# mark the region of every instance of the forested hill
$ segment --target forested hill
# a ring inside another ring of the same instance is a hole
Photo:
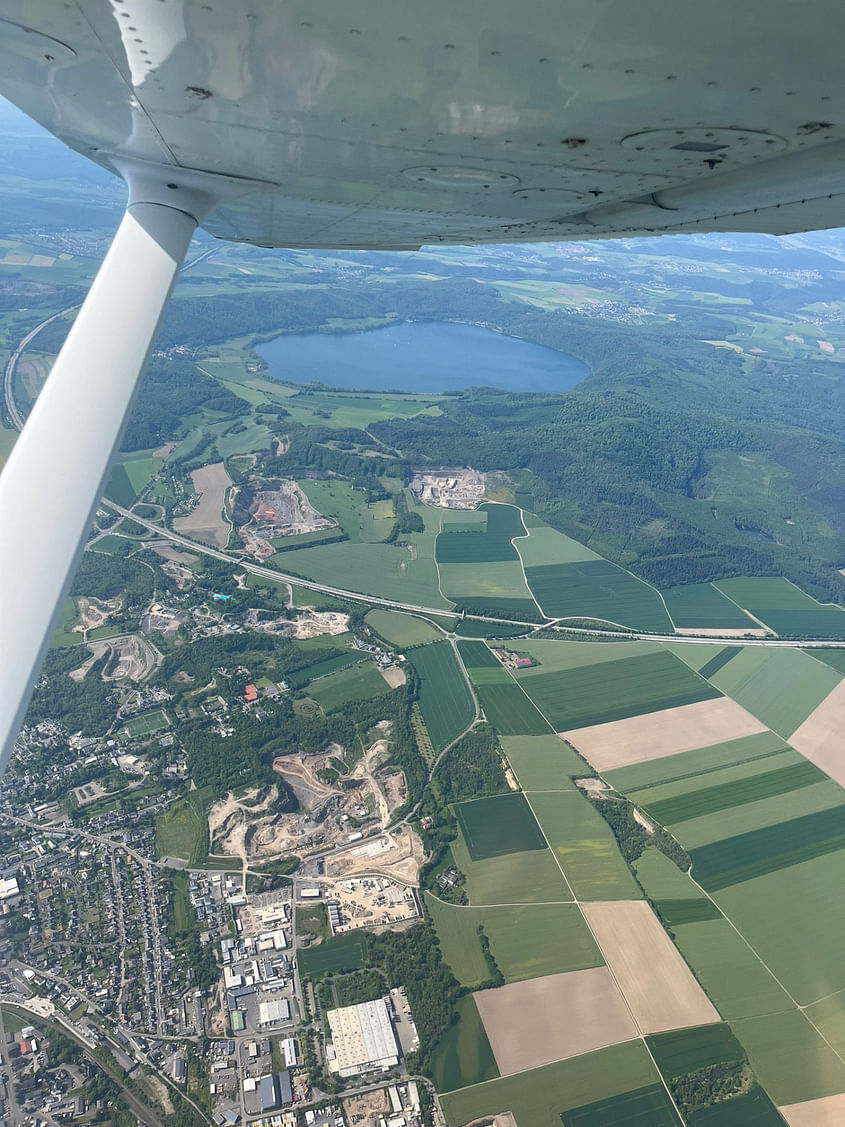
[[[787,353],[794,321],[840,292],[841,265],[809,245],[784,251],[775,240],[759,239],[732,248],[688,240],[668,240],[677,258],[656,255],[657,242],[606,246],[575,262],[549,247],[442,252],[428,276],[410,256],[370,255],[309,258],[287,255],[285,287],[270,284],[260,270],[213,296],[200,291],[201,273],[181,287],[168,315],[159,345],[209,349],[236,336],[264,339],[283,333],[416,321],[462,320],[573,355],[589,366],[590,377],[565,396],[539,396],[478,389],[444,398],[441,414],[379,421],[369,431],[408,462],[451,462],[459,449],[464,461],[486,471],[504,470],[533,494],[537,510],[549,522],[661,587],[740,574],[785,574],[818,597],[845,600],[845,581],[838,570],[845,562],[845,385],[838,356],[804,350],[799,361]],[[561,280],[594,296],[575,303],[557,298]],[[157,389],[166,392],[165,375],[156,374]],[[137,419],[130,433],[149,433]]]

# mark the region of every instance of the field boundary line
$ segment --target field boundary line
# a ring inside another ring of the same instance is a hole
[[[583,920],[604,960],[604,964],[639,1034],[639,1039],[644,1047],[673,1107],[678,1115],[680,1122],[686,1125],[686,1121],[661,1071],[647,1042],[646,1037],[629,1001],[608,961],[604,950],[595,932],[566,876],[564,869],[543,828],[526,793],[526,800],[563,878],[573,895],[573,901],[577,907]],[[652,907],[648,905],[661,927],[665,931]],[[708,997],[702,987],[702,992]]]
[[[762,620],[753,615],[747,608],[743,607],[735,600],[718,586],[717,581],[711,581],[710,585],[737,607],[741,611],[749,617],[753,621],[758,623],[760,627],[768,631],[777,637],[777,632]]]
[[[810,1002],[804,1006],[800,1004],[790,991],[744,935],[733,921],[702,885],[695,879],[692,865],[687,872],[691,881],[698,888],[717,910],[761,965],[783,991],[795,1008],[822,1039],[841,1063],[845,1064],[845,1057],[833,1045],[812,1019],[805,1011],[807,1007],[816,1003]],[[834,994],[841,991],[833,991]]]
[[[548,621],[549,617],[540,605],[528,581],[523,558],[516,542],[518,539],[529,538],[531,534],[525,521],[525,510],[519,506],[513,506],[517,508],[520,514],[520,520],[525,531],[523,536],[516,536],[512,538],[510,542],[517,554],[519,560],[525,586],[536,606],[540,615]]]
[[[539,1065],[529,1069],[525,1069],[519,1072],[512,1073],[505,1076],[498,1076],[454,1089],[447,1092],[439,1093],[440,1097],[449,1096],[464,1091],[466,1091],[495,1083],[501,1080],[509,1080],[515,1077],[522,1076],[538,1071],[543,1068],[549,1067],[549,1065]],[[631,1044],[643,1038],[634,1036],[617,1042],[610,1046],[605,1046],[605,1048],[611,1048],[617,1045]],[[589,1054],[576,1054],[573,1056],[560,1059],[563,1060],[573,1060],[581,1056]],[[601,1049],[591,1051],[596,1052],[604,1051]],[[550,1062],[556,1064],[561,1063],[561,1061]]]

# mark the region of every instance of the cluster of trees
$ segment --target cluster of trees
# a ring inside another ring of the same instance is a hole
[[[134,558],[127,558],[89,550],[83,554],[69,593],[72,597],[93,596],[103,600],[121,597],[123,611],[145,607],[152,595],[155,579],[152,568]]]
[[[438,765],[434,780],[443,802],[452,803],[472,798],[506,792],[508,788],[502,764],[502,758],[495,731],[487,722],[481,722],[470,730],[451,748]]]
[[[442,958],[438,941],[431,922],[427,920],[403,933],[387,932],[371,937],[369,950],[371,964],[383,971],[390,986],[404,986],[420,1039],[420,1048],[405,1058],[409,1072],[428,1072],[432,1051],[441,1037],[456,1019],[455,1005],[464,992]]]
[[[184,431],[184,419],[200,410],[215,412],[231,416],[243,416],[249,413],[250,405],[219,382],[200,372],[195,363],[183,358],[155,359],[148,369],[140,386],[137,398],[127,424],[121,447],[124,452],[152,448]]]
[[[489,974],[488,979],[480,985],[477,989],[497,988],[505,984],[505,978],[494,956],[490,947],[489,939],[480,923],[477,927],[478,939]]]
[[[688,853],[677,841],[660,826],[654,824],[654,832],[649,834],[635,818],[633,804],[626,799],[604,798],[596,798],[593,803],[595,807],[612,828],[621,852],[630,865],[637,860],[648,846],[654,846],[659,849],[683,872],[688,871],[691,865],[691,859]]]
[[[49,650],[42,669],[41,676],[33,693],[26,717],[26,724],[33,725],[46,720],[58,721],[71,733],[81,731],[90,736],[103,735],[108,731],[114,716],[110,687],[102,681],[100,676],[107,660],[105,656],[95,661],[82,681],[73,680],[67,675],[90,655],[76,646]]]
[[[686,1117],[697,1111],[748,1091],[754,1083],[754,1078],[747,1063],[742,1061],[720,1062],[692,1072],[671,1082],[672,1094],[682,1114]]]

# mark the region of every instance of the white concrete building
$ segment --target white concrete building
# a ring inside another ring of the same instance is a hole
[[[388,1005],[384,999],[378,1000],[328,1011],[326,1015],[329,1023],[334,1051],[334,1060],[330,1062],[330,1068],[340,1076],[345,1077],[376,1070],[385,1070],[396,1065],[399,1059],[399,1051]]]

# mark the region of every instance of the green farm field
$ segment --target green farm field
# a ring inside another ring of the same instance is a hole
[[[583,562],[526,566],[526,576],[530,589],[544,613],[551,618],[589,618],[638,630],[671,633],[674,628],[657,589],[636,578],[629,572],[606,560],[589,560]]]
[[[697,887],[688,874],[681,871],[668,857],[655,847],[648,847],[633,864],[637,876],[649,899],[656,900],[699,898],[705,903],[709,903],[704,893]]]
[[[591,770],[572,747],[556,735],[550,733],[542,735],[500,736],[500,743],[522,789],[532,791],[573,789],[572,778],[590,774]]]
[[[163,462],[163,458],[143,455],[125,457],[121,463],[131,486],[137,496],[141,494],[151,480],[160,469]]]
[[[492,1116],[506,1109],[511,1110],[519,1124],[529,1127],[560,1127],[563,1112],[600,1100],[608,1100],[659,1082],[659,1078],[643,1043],[636,1040],[455,1092],[441,1100],[449,1127],[457,1127],[485,1116]]]
[[[679,923],[673,927],[674,941],[724,1019],[731,1020],[774,1014],[795,1008],[788,995],[727,919],[715,918],[699,922]]]
[[[661,592],[676,627],[683,629],[729,629],[758,630],[759,626],[722,592],[710,583],[677,586]]]
[[[720,693],[666,650],[555,673],[547,673],[524,679],[519,682],[556,731],[564,731],[650,713],[718,697]]]
[[[441,588],[445,596],[459,605],[486,606],[489,600],[496,600],[491,609],[502,600],[516,600],[531,605],[526,610],[536,612],[537,608],[526,585],[521,567],[517,559],[512,561],[469,563],[438,563]]]
[[[760,1081],[776,1104],[785,1105],[845,1092],[845,1065],[799,1010],[732,1022],[732,1027],[746,1050],[750,1062]]]
[[[459,909],[481,915],[480,921],[489,940],[491,952],[508,983],[557,973],[580,970],[603,965],[604,960],[577,905],[573,904],[536,905],[478,909]]]
[[[465,995],[457,1003],[457,1021],[447,1029],[436,1046],[431,1057],[431,1076],[438,1091],[449,1091],[483,1083],[499,1076],[494,1056],[472,995]]]
[[[824,773],[807,760],[756,772],[744,778],[734,779],[690,789],[678,795],[657,800],[650,798],[645,808],[660,824],[669,825],[791,792],[826,779]]]
[[[400,650],[438,640],[442,637],[440,631],[427,620],[401,612],[383,609],[373,609],[366,615],[365,620],[377,633],[393,646]]]
[[[335,672],[321,678],[310,685],[309,693],[321,706],[325,711],[329,712],[353,700],[369,699],[387,694],[392,690],[374,664],[368,661]]]
[[[649,1048],[662,1075],[669,1081],[706,1067],[718,1064],[745,1060],[745,1052],[728,1025],[722,1024],[704,1026],[653,1035],[647,1038]]]
[[[478,641],[459,641],[458,648],[461,660],[473,676],[476,670],[487,668],[504,671],[498,659],[484,642]]]
[[[318,978],[324,975],[356,970],[367,965],[368,937],[366,932],[353,932],[326,941],[317,946],[299,950],[298,955],[299,968],[304,975]]]
[[[533,657],[537,663],[529,668],[515,671],[516,680],[526,680],[546,673],[566,671],[623,659],[661,652],[661,643],[627,640],[600,642],[528,638],[518,644],[515,648]]]
[[[480,913],[490,909],[475,909],[443,902],[428,892],[424,892],[425,908],[431,916],[440,945],[442,956],[461,985],[473,989],[489,978],[489,969],[482,950],[476,926],[481,922]]]
[[[133,487],[124,465],[119,462],[113,466],[104,490],[104,495],[111,500],[124,507],[131,507],[136,500],[137,492]]]
[[[663,1083],[657,1083],[612,1098],[599,1100],[560,1115],[564,1127],[620,1127],[639,1122],[647,1123],[652,1127],[674,1127],[681,1122]]]
[[[504,854],[546,849],[546,842],[528,803],[522,793],[510,793],[460,803],[455,806],[454,811],[463,837],[473,861],[484,860]]]
[[[294,672],[288,675],[286,679],[292,688],[297,689],[304,687],[308,683],[328,676],[338,671],[361,663],[364,659],[364,654],[360,651],[355,650],[343,653],[321,660]]]
[[[580,900],[628,900],[641,899],[643,895],[621,854],[611,829],[589,800],[580,791],[572,792],[533,792],[528,795],[528,801],[576,897]]]
[[[785,741],[771,732],[764,732],[715,745],[607,772],[605,777],[618,789],[628,794],[667,783],[695,778],[739,763],[781,754],[787,747]]]
[[[477,986],[490,976],[477,935],[478,925],[482,926],[490,944],[490,949],[507,982],[598,966],[603,964],[602,956],[577,906],[573,904],[545,904],[479,908],[444,904],[427,895],[426,904],[432,914],[444,957],[461,983],[468,986]]]
[[[800,817],[819,814],[842,805],[844,795],[842,787],[823,776],[823,780],[788,792],[760,799],[741,806],[735,806],[675,824],[671,831],[689,851],[716,843],[726,838],[735,838],[751,831],[763,830]]]
[[[819,1030],[822,1035],[840,1055],[845,1054],[845,989],[805,1007],[805,1013]]]
[[[685,642],[669,642],[663,644],[667,650],[673,653],[692,669],[698,672],[727,648],[721,641],[713,644],[702,644]]]
[[[473,720],[475,710],[471,694],[464,675],[450,643],[444,640],[414,650],[410,660],[420,680],[419,705],[434,748],[439,752],[464,731]]]
[[[466,875],[466,888],[471,904],[475,906],[566,902],[572,900],[572,894],[565,882],[553,855],[549,849],[517,852],[474,862],[460,832],[451,845],[452,855],[457,868]]]
[[[484,512],[487,518],[485,525],[467,525],[472,531],[456,531],[454,523],[439,535],[436,544],[436,558],[438,565],[449,564],[490,564],[496,562],[511,561],[519,565],[519,556],[511,541],[517,537],[524,537],[526,533],[519,508],[508,505],[488,503],[481,506],[479,511]]]
[[[831,892],[845,882],[845,853],[840,851],[714,892],[714,899],[799,1004],[806,1005],[820,998],[845,988],[845,950],[841,941],[845,928],[845,899]]]
[[[845,675],[845,649],[838,648],[834,649],[818,648],[814,648],[811,654],[815,659],[822,662],[838,672]]]
[[[78,644],[83,641],[83,634],[79,631],[74,631],[73,626],[78,622],[78,614],[76,601],[67,595],[62,606],[50,644],[50,648],[61,648]]]
[[[314,507],[322,514],[337,521],[352,543],[377,543],[383,541],[393,528],[393,514],[380,518],[376,506],[368,504],[363,491],[354,489],[350,482],[332,478],[327,480],[303,479],[298,483]]]
[[[665,782],[657,781],[643,788],[627,787],[626,794],[635,802],[650,806],[658,806],[695,793],[726,784],[744,781],[760,775],[808,763],[805,759],[789,747],[782,747],[765,755],[717,766],[704,766],[701,771],[669,779]],[[686,753],[690,765],[698,760],[699,752]]]
[[[762,578],[753,577],[721,580],[715,586],[741,607],[770,627],[777,634],[787,637],[798,637],[845,638],[845,612],[837,606],[819,603],[785,578]]]
[[[511,680],[510,683],[476,683],[475,688],[479,703],[487,719],[500,735],[539,735],[549,733],[551,726],[537,709],[531,699],[523,692],[522,688]]]
[[[418,415],[438,415],[442,412],[437,404],[437,396],[426,398],[410,396],[347,392],[343,393],[313,391],[309,389],[298,393],[288,399],[285,405],[293,417],[307,425],[315,424],[337,428],[365,429],[373,423],[392,418],[409,418]]]
[[[193,865],[201,865],[207,862],[209,830],[203,802],[193,796],[198,796],[200,792],[194,791],[184,800],[179,801],[157,816],[155,824],[155,845],[157,858],[171,857],[183,859]]]
[[[526,568],[600,560],[600,556],[579,542],[538,521],[535,517],[529,521],[528,536],[520,539],[516,545]]]
[[[345,588],[418,606],[448,610],[452,605],[439,593],[436,567],[433,558],[420,551],[416,559],[412,559],[407,549],[396,544],[374,543],[338,543],[293,550],[272,558],[283,570],[316,582],[335,587],[341,579]],[[425,534],[411,534],[406,538],[412,542]]]
[[[726,838],[690,851],[696,880],[710,893],[769,874],[777,873],[792,866],[845,849],[845,802],[832,808]]]
[[[775,732],[787,739],[841,680],[841,675],[805,652],[787,648],[747,647],[710,677],[712,684],[731,697]]]

